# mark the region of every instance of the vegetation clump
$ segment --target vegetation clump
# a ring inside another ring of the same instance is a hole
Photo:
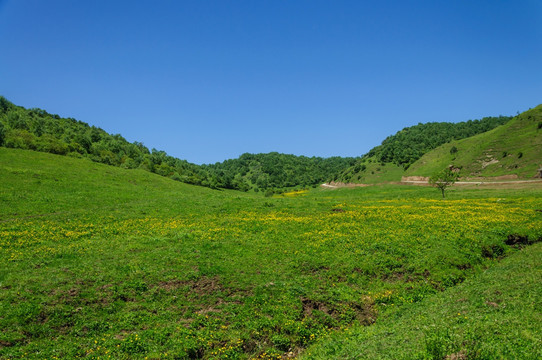
[[[458,169],[453,168],[453,166],[451,166],[437,173],[430,177],[429,183],[440,190],[442,194],[442,198],[445,199],[445,190],[456,182],[459,177],[459,173]]]

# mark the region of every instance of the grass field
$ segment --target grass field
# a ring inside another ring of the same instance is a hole
[[[542,238],[542,187],[515,190],[450,188],[445,201],[434,188],[393,186],[299,192],[272,198],[231,191],[219,191],[187,185],[142,171],[114,168],[84,160],[0,147],[0,358],[181,359],[185,358],[240,359],[277,359],[301,356],[320,358],[390,358],[443,358],[447,355],[494,358],[515,352],[523,359],[539,357],[541,296],[539,288],[541,245],[527,245]],[[490,311],[502,312],[504,323],[493,321],[499,317]],[[502,288],[490,284],[503,276]],[[510,330],[517,342],[501,342],[510,336]],[[482,295],[498,288],[499,296]],[[493,347],[482,346],[485,336]],[[456,297],[468,299],[458,303]]]

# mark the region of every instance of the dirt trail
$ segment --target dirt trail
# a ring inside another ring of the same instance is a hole
[[[453,184],[458,185],[484,185],[489,184],[487,185],[496,184],[507,184],[530,183],[541,183],[542,185],[542,180],[517,180],[497,181],[493,181],[490,180],[486,181],[458,181]],[[402,181],[399,183],[406,184],[427,184],[428,186],[428,181]]]
[[[373,186],[370,184],[363,184],[349,183],[333,182],[329,182],[331,183],[326,183],[319,185],[323,188],[334,189],[346,187],[350,188],[357,187],[362,187]]]
[[[458,181],[453,184],[455,185],[465,186],[472,185],[477,185],[502,187],[506,186],[536,184],[542,185],[542,179],[537,179],[533,180],[513,180],[491,181],[492,180],[484,181]],[[348,188],[373,186],[378,184],[366,184],[344,183],[340,183],[332,182],[330,183],[325,183],[320,185],[320,187],[328,189],[334,189],[348,187]],[[409,185],[430,186],[428,182],[423,180],[402,180],[404,181],[392,182],[384,182],[379,184]]]

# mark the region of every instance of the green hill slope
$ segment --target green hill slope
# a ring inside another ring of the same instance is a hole
[[[62,217],[84,214],[100,213],[123,217],[144,216],[151,213],[169,213],[177,207],[193,207],[197,209],[204,207],[205,202],[211,199],[218,201],[232,197],[229,191],[217,191],[203,187],[185,184],[139,169],[124,169],[93,162],[87,159],[80,159],[27,150],[0,148],[0,220],[24,217],[47,217],[58,215]]]
[[[150,150],[140,142],[130,143],[119,134],[110,134],[103,130],[72,118],[63,118],[55,114],[51,114],[44,110],[36,108],[28,109],[13,104],[0,95],[0,146],[11,148],[25,149],[80,158],[86,158],[96,162],[128,169],[141,169],[187,183],[210,186],[208,175],[201,167],[183,160],[172,157],[161,151],[154,149]]]
[[[400,314],[393,314],[380,320],[371,327],[358,327],[330,337],[308,351],[304,359],[456,359],[542,359],[542,312],[541,308],[542,290],[540,283],[542,276],[542,244],[537,244],[511,257],[480,275],[458,286],[412,306]]]
[[[319,184],[352,164],[356,159],[336,157],[326,158],[300,156],[281,154],[275,152],[266,154],[244,154],[237,158],[214,164],[199,166],[171,156],[162,151],[147,148],[140,142],[130,143],[119,134],[112,135],[99,128],[71,118],[64,118],[41,109],[28,109],[16,106],[0,95],[0,146],[11,148],[25,149],[87,159],[97,162],[128,169],[140,169],[155,173],[181,182],[215,188],[233,189],[245,191],[252,189],[256,191],[265,190],[271,192],[294,187],[306,187]]]
[[[428,176],[451,165],[461,168],[461,177],[493,177],[507,175],[512,175],[522,179],[533,178],[537,173],[537,169],[542,168],[542,104],[535,108],[520,114],[507,123],[490,131],[469,138],[448,143],[426,154],[404,172],[406,176]]]
[[[334,179],[342,182],[375,183],[393,181],[400,181],[403,171],[429,151],[451,141],[465,138],[488,131],[509,121],[512,117],[500,116],[498,117],[487,117],[480,120],[472,120],[456,123],[436,122],[417,125],[405,128],[384,140],[382,144],[372,149],[352,166],[337,174]]]

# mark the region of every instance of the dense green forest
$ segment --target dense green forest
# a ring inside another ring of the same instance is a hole
[[[219,187],[246,190],[253,188],[255,191],[266,190],[269,195],[271,189],[281,189],[299,186],[306,187],[324,182],[334,175],[355,163],[356,158],[332,157],[328,158],[297,156],[273,152],[265,154],[253,154],[245,153],[237,159],[227,160],[223,162],[204,166],[219,182]]]
[[[182,182],[216,188],[223,188],[247,191],[252,189],[256,191],[265,190],[268,195],[287,188],[312,186],[326,180],[354,163],[355,159],[335,157],[323,158],[288,155],[276,153],[262,154],[244,154],[239,158],[212,165],[201,166],[170,156],[165,152],[154,149],[150,150],[140,142],[129,142],[119,134],[112,135],[99,128],[72,118],[64,118],[41,109],[34,108],[30,109],[14,105],[5,98],[0,96],[0,146],[38,151],[89,159],[96,162],[129,169],[139,168]]]

